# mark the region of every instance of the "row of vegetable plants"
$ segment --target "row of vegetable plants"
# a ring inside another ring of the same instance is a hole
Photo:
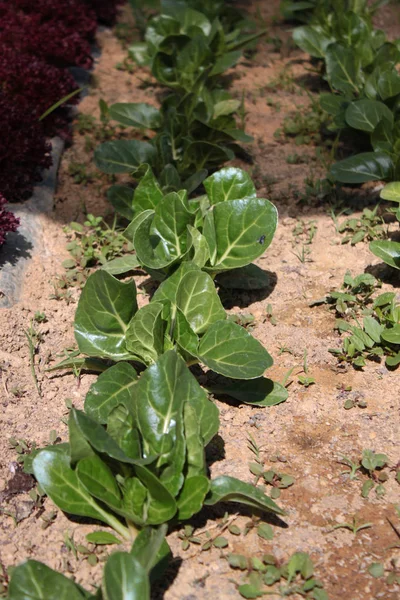
[[[86,69],[92,65],[91,46],[99,21],[111,23],[115,17],[118,0],[39,0],[33,3],[28,0],[10,0],[0,4],[0,109],[2,134],[0,141],[0,195],[10,202],[24,200],[30,196],[34,185],[41,180],[41,171],[51,165],[51,145],[47,139],[57,134],[68,138],[69,113],[65,102],[44,119],[40,119],[50,107],[77,91],[78,87],[68,67],[82,67]],[[14,230],[18,223],[9,211],[2,208],[0,226],[0,245],[4,242],[6,233]],[[77,103],[77,95],[69,97],[67,104]]]
[[[80,297],[73,324],[79,351],[53,368],[86,369],[100,373],[86,396],[83,410],[71,409],[69,417],[69,442],[35,450],[25,462],[25,470],[34,475],[42,491],[65,513],[102,521],[116,532],[94,532],[93,541],[132,543],[130,552],[113,552],[105,567],[102,585],[93,594],[37,561],[29,560],[14,569],[8,591],[10,600],[25,600],[34,585],[38,597],[121,600],[150,598],[150,586],[164,571],[171,553],[165,534],[206,507],[222,502],[234,502],[281,516],[285,512],[259,488],[226,474],[210,480],[204,449],[219,430],[219,412],[207,391],[259,406],[271,406],[287,399],[287,389],[263,376],[273,361],[268,352],[248,331],[228,318],[214,285],[256,290],[269,284],[264,272],[251,263],[269,247],[277,226],[277,209],[266,199],[257,198],[255,186],[246,172],[233,167],[215,170],[238,151],[237,142],[250,140],[237,128],[234,114],[240,104],[218,86],[218,76],[240,59],[240,48],[252,42],[259,34],[242,35],[240,14],[223,3],[204,3],[205,14],[193,9],[189,2],[161,2],[162,14],[151,18],[145,34],[146,43],[130,50],[143,63],[148,64],[159,81],[173,89],[159,110],[147,104],[118,104],[102,108],[121,124],[157,131],[150,141],[124,140],[103,143],[95,152],[96,163],[105,173],[131,173],[138,186],[113,185],[107,194],[115,208],[130,221],[124,234],[136,251],[105,264],[88,278]],[[148,304],[138,310],[135,280],[121,281],[117,278],[140,266],[160,285]],[[205,194],[189,197],[202,183]],[[190,369],[195,365],[206,367],[206,372]]]
[[[294,29],[293,38],[296,44],[319,64],[323,78],[332,91],[320,94],[320,105],[331,117],[330,131],[338,135],[344,134],[361,148],[370,147],[371,151],[358,153],[333,164],[329,172],[334,181],[344,184],[360,184],[372,181],[390,181],[390,186],[380,194],[382,198],[399,202],[400,150],[400,124],[399,117],[400,95],[400,75],[396,67],[400,61],[400,40],[388,41],[385,32],[373,26],[373,17],[377,9],[384,4],[385,0],[369,3],[365,0],[342,0],[335,2],[328,0],[315,0],[311,2],[282,2],[281,9],[284,16],[289,19],[302,21],[307,23]],[[392,267],[400,269],[400,243],[392,241],[373,241],[370,247],[374,253]],[[396,210],[396,218],[400,217],[400,212]]]

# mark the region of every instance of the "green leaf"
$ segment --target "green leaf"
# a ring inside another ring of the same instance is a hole
[[[237,269],[232,269],[226,272],[219,273],[216,278],[216,282],[223,287],[227,289],[252,290],[267,289],[271,284],[270,274],[254,264],[250,264]]]
[[[178,520],[187,520],[200,511],[210,487],[209,479],[204,475],[198,475],[196,476],[186,478],[177,502],[178,510]]]
[[[210,77],[212,77],[220,74],[236,65],[236,64],[241,57],[243,53],[239,50],[233,50],[235,51],[228,52],[217,58],[214,64],[213,68],[210,73]]]
[[[250,263],[265,252],[272,240],[277,226],[277,211],[274,205],[267,200],[254,198],[246,198],[221,202],[215,205],[212,211],[208,213],[203,232],[210,246],[211,262],[211,268],[216,271],[241,267]],[[213,243],[212,237],[215,237],[215,253],[212,252]]]
[[[192,270],[186,273],[183,277],[178,288],[176,298],[176,305],[182,312],[195,333],[200,334],[206,332],[208,327],[217,321],[226,319],[226,314],[215,288],[212,278],[205,272]]]
[[[118,140],[114,141],[109,141],[102,144],[97,147],[94,153],[95,166],[105,173],[111,174],[128,173],[133,171],[143,163],[153,164],[156,159],[156,150],[154,146],[147,142],[135,140]]]
[[[143,567],[138,560],[128,553],[116,552],[111,555],[106,564],[103,577],[103,585],[107,596],[107,600],[150,600],[150,585],[147,571]]]
[[[371,252],[381,259],[387,264],[397,269],[400,269],[400,242],[395,242],[384,240],[375,240],[370,243],[369,248]]]
[[[87,541],[96,545],[120,544],[122,543],[116,536],[111,533],[107,531],[95,531],[90,533],[85,536]]]
[[[126,332],[126,346],[132,357],[147,365],[153,364],[163,352],[164,346],[164,336],[166,324],[162,317],[163,307],[161,303],[152,302],[139,310],[132,319]]]
[[[384,326],[379,323],[375,318],[369,316],[365,316],[363,322],[364,329],[366,333],[375,343],[379,344],[381,341],[381,335],[384,330]]]
[[[113,409],[108,416],[107,421],[107,433],[114,439],[125,454],[131,458],[136,459],[140,458],[142,456],[141,447],[141,442],[139,432],[135,425],[134,418],[128,407],[130,407],[131,401],[126,397],[126,405],[120,404]]]
[[[392,344],[400,344],[400,324],[398,323],[393,327],[384,329],[384,330],[381,335],[382,339]]]
[[[381,102],[365,99],[350,103],[346,110],[345,117],[348,124],[353,128],[368,132],[373,132],[376,127],[381,120],[385,119],[393,125],[393,113],[386,105]]]
[[[256,189],[249,175],[241,169],[234,167],[228,167],[219,170],[205,180],[204,185],[211,205],[230,200],[234,200],[246,198],[256,198]]]
[[[78,463],[75,472],[80,482],[90,495],[101,501],[111,507],[119,509],[121,506],[121,492],[110,468],[96,455],[82,459]]]
[[[219,374],[238,379],[254,379],[263,375],[264,371],[272,365],[272,359],[264,347],[243,328],[230,321],[219,321],[210,326],[200,342],[198,353],[199,359],[207,366]]]
[[[285,515],[284,511],[272,500],[267,496],[258,488],[250,484],[241,481],[235,478],[227,476],[220,476],[215,479],[211,480],[210,492],[206,498],[205,504],[210,505],[214,505],[220,502],[237,502],[262,510],[280,515]]]
[[[133,208],[136,213],[151,209],[152,210],[156,208],[163,198],[164,195],[161,189],[150,165],[146,164],[142,164],[139,168],[134,171],[132,175],[134,179],[140,180],[135,190],[133,202]]]
[[[211,382],[207,385],[207,389],[214,394],[220,394],[229,396],[241,402],[257,406],[274,406],[286,400],[288,396],[287,390],[282,386],[269,379],[262,377],[246,381],[219,377],[215,383]]]
[[[172,192],[163,198],[156,208],[155,212],[140,223],[134,235],[134,243],[137,255],[141,263],[147,267],[154,269],[159,269],[170,265],[178,259],[183,257],[190,248],[188,244],[187,226],[193,224],[194,216],[189,209],[186,194]]]
[[[79,589],[75,583],[63,575],[51,569],[44,564],[34,560],[28,560],[14,568],[12,574],[8,590],[8,596],[9,600],[84,600],[86,597]]]
[[[316,58],[324,58],[327,48],[334,40],[332,37],[327,35],[322,27],[318,25],[312,25],[306,26],[297,27],[293,32],[293,41],[305,52]]]
[[[326,51],[326,67],[328,80],[334,89],[344,93],[358,93],[359,89],[358,78],[358,72],[355,55],[353,50],[345,47],[338,43],[334,43],[329,45]]]
[[[80,351],[85,354],[92,356],[108,358],[115,360],[122,360],[130,357],[125,348],[125,334],[130,320],[137,310],[136,293],[136,287],[134,282],[122,283],[105,271],[99,270],[88,278],[79,300],[74,323],[75,335]]]
[[[381,563],[375,562],[368,567],[368,572],[375,578],[379,578],[384,576],[384,567]]]
[[[272,540],[274,536],[274,533],[272,528],[270,524],[265,523],[261,523],[257,528],[257,535],[262,538],[266,540]]]
[[[123,274],[136,269],[140,266],[140,264],[136,256],[137,255],[126,255],[116,258],[107,262],[103,265],[102,265],[101,269],[112,275],[118,275]]]
[[[147,369],[141,377],[134,391],[134,400],[137,422],[143,438],[143,450],[145,454],[155,454],[160,455],[155,467],[160,470],[160,480],[174,496],[178,493],[183,483],[183,470],[185,462],[186,447],[183,424],[183,405],[189,399],[199,398],[203,399],[204,393],[194,377],[190,372],[182,359],[173,349],[162,355],[156,363]]]
[[[162,283],[156,291],[152,299],[153,302],[158,302],[167,301],[174,305],[176,305],[177,292],[181,282],[186,273],[193,271],[196,272],[200,272],[199,267],[192,262],[187,261],[182,263],[179,268]]]
[[[396,202],[400,203],[400,182],[390,182],[381,190],[380,195],[382,199]]]
[[[69,453],[68,448],[62,448],[55,446],[41,450],[33,460],[33,470],[35,477],[42,489],[53,501],[60,509],[68,513],[75,515],[93,518],[108,523],[107,513],[100,508],[80,482],[78,477],[75,471],[71,469],[69,462]]]
[[[117,212],[130,221],[134,215],[133,207],[132,206],[133,202],[134,190],[128,186],[122,185],[112,185],[107,191],[107,198]]]
[[[117,103],[109,106],[109,117],[125,126],[146,128],[155,130],[159,129],[162,123],[162,118],[159,110],[153,106],[145,103]]]
[[[334,179],[342,183],[348,183],[355,184],[364,183],[370,181],[377,181],[389,179],[392,175],[393,169],[393,164],[392,160],[386,153],[380,152],[369,152],[359,154],[335,163],[331,168],[330,172]]]
[[[221,116],[229,115],[236,112],[239,108],[241,104],[239,100],[232,99],[228,100],[224,100],[217,102],[214,106],[213,119],[216,119]]]
[[[166,487],[161,482],[151,471],[144,467],[140,466],[136,466],[135,468],[137,475],[142,483],[147,488],[148,494],[148,499],[146,509],[147,514],[146,523],[150,525],[160,525],[172,519],[176,513],[177,509],[176,503],[173,497]]]
[[[179,308],[176,308],[173,327],[170,334],[181,350],[191,356],[196,356],[199,342],[199,338],[193,330],[184,315]],[[188,360],[187,356],[185,360]]]

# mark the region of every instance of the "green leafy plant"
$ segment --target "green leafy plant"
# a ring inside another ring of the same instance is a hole
[[[163,194],[152,173],[147,165],[144,175],[134,193],[123,190],[125,204],[121,204],[121,189],[115,190],[119,195],[113,204],[127,215],[133,214],[134,218],[124,233],[135,249],[139,264],[156,279],[163,279],[175,271],[178,265],[190,261],[206,271],[224,287],[248,289],[259,289],[268,285],[268,279],[263,271],[250,263],[263,254],[272,241],[277,225],[277,212],[275,206],[266,199],[257,198],[254,185],[246,172],[233,167],[222,169],[203,181],[207,195],[189,201],[185,191]]]
[[[394,368],[400,364],[400,305],[396,301],[396,293],[387,292],[375,298],[371,310],[364,316],[362,325],[355,316],[355,325],[343,319],[337,319],[335,327],[341,333],[349,333],[343,340],[343,345],[341,349],[328,349],[342,361],[349,362],[357,367],[364,367],[367,359],[377,359],[384,357],[387,366]]]
[[[360,242],[386,238],[387,234],[382,217],[377,214],[379,208],[378,204],[373,210],[365,208],[359,218],[355,217],[348,218],[339,225],[337,229],[337,232],[346,234],[341,241],[342,244],[349,243],[355,245]]]
[[[369,246],[371,251],[379,258],[381,258],[385,263],[394,268],[400,269],[400,242],[386,240],[382,241],[372,241]],[[380,193],[380,197],[385,200],[393,201],[399,204],[395,211],[396,218],[400,222],[400,182],[393,182],[386,185]]]
[[[323,588],[323,583],[314,577],[314,566],[309,554],[301,552],[296,552],[290,558],[288,562],[283,564],[270,554],[263,555],[262,558],[254,557],[248,557],[238,554],[228,554],[226,558],[231,568],[244,572],[244,578],[238,586],[238,591],[242,597],[247,599],[260,597],[277,593],[282,597],[296,595],[315,600],[328,600],[327,594]],[[272,592],[270,588],[274,586]]]
[[[325,303],[334,308],[337,314],[343,317],[353,317],[361,313],[368,308],[368,305],[373,302],[372,297],[375,291],[381,287],[381,283],[372,275],[367,273],[363,273],[354,277],[352,276],[350,271],[347,271],[344,277],[344,280],[340,290],[333,290],[323,299],[312,302],[309,306],[314,306]]]
[[[374,488],[378,497],[384,496],[386,490],[383,484],[387,481],[389,477],[387,472],[383,470],[388,465],[388,457],[384,454],[376,453],[372,450],[367,449],[362,451],[362,456],[360,460],[353,461],[347,457],[342,457],[339,462],[347,466],[351,470],[342,474],[348,475],[350,480],[358,480],[361,473],[367,474],[368,478],[363,483],[361,490],[361,496],[366,499]]]
[[[183,95],[174,94],[167,96],[159,109],[145,103],[117,103],[109,107],[109,117],[125,126],[154,131],[156,135],[145,141],[123,139],[105,142],[96,148],[94,155],[96,165],[101,171],[111,174],[132,173],[140,178],[144,168],[142,164],[147,163],[152,167],[162,188],[165,192],[187,189],[189,193],[195,190],[206,176],[209,170],[214,170],[225,162],[234,158],[238,142],[249,142],[253,139],[236,126],[235,112],[240,108],[240,102],[231,98],[228,92],[219,89],[211,90],[199,84],[189,92]],[[135,173],[138,168],[142,169]]]

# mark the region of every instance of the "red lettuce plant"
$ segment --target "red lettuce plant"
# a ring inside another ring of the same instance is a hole
[[[5,237],[7,233],[12,231],[15,232],[19,224],[19,218],[15,217],[10,211],[5,210],[4,205],[6,204],[6,200],[0,193],[0,247],[5,241]]]

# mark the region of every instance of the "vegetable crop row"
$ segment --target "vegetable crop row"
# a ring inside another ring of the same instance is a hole
[[[377,9],[387,2],[381,0],[371,4],[364,0],[314,0],[310,2],[290,2],[285,0],[281,5],[282,14],[287,18],[308,22],[294,30],[293,39],[300,48],[322,63],[323,77],[331,89],[331,93],[321,93],[320,105],[332,118],[331,130],[339,135],[344,132],[373,149],[341,160],[331,167],[330,173],[334,180],[347,184],[360,184],[370,181],[392,181],[381,193],[381,198],[399,202],[400,150],[400,75],[396,67],[400,61],[400,39],[389,42],[384,31],[374,28],[372,18]],[[392,241],[373,241],[370,245],[370,250],[392,267],[400,268],[400,243]],[[400,215],[397,210],[397,220]]]
[[[105,565],[102,586],[93,594],[60,574],[31,559],[14,569],[8,591],[9,600],[26,600],[35,588],[38,598],[80,600],[84,598],[109,600],[150,599],[150,584],[163,574],[171,553],[165,538],[168,528],[188,520],[203,508],[221,502],[235,502],[282,516],[285,512],[257,487],[226,475],[210,479],[205,459],[205,448],[219,430],[218,407],[207,397],[207,390],[262,407],[285,401],[286,389],[262,376],[273,360],[267,351],[251,334],[228,318],[216,290],[214,279],[222,286],[256,290],[269,284],[264,271],[251,264],[271,243],[277,224],[277,209],[268,200],[257,198],[255,187],[246,172],[233,167],[207,174],[233,155],[237,141],[249,139],[236,129],[234,114],[239,104],[217,86],[217,75],[239,60],[239,48],[255,38],[241,35],[237,13],[220,3],[205,3],[206,16],[179,2],[164,2],[162,15],[150,21],[141,55],[173,90],[159,111],[147,104],[112,105],[108,114],[121,123],[158,131],[152,142],[122,141],[105,143],[96,151],[96,163],[108,173],[130,172],[138,183],[136,189],[115,184],[108,193],[116,209],[130,221],[125,233],[137,253],[113,260],[88,278],[77,307],[74,326],[79,352],[54,368],[87,369],[101,373],[86,395],[84,410],[71,409],[69,417],[69,442],[35,450],[25,462],[25,470],[34,475],[44,493],[65,513],[96,519],[111,527],[116,535],[105,532],[92,533],[94,542],[131,542],[131,552],[114,552]],[[138,310],[134,280],[123,282],[116,277],[139,266],[161,283],[149,304]],[[201,386],[189,367],[198,363],[208,368]],[[189,196],[202,182],[206,194],[189,200]]]

